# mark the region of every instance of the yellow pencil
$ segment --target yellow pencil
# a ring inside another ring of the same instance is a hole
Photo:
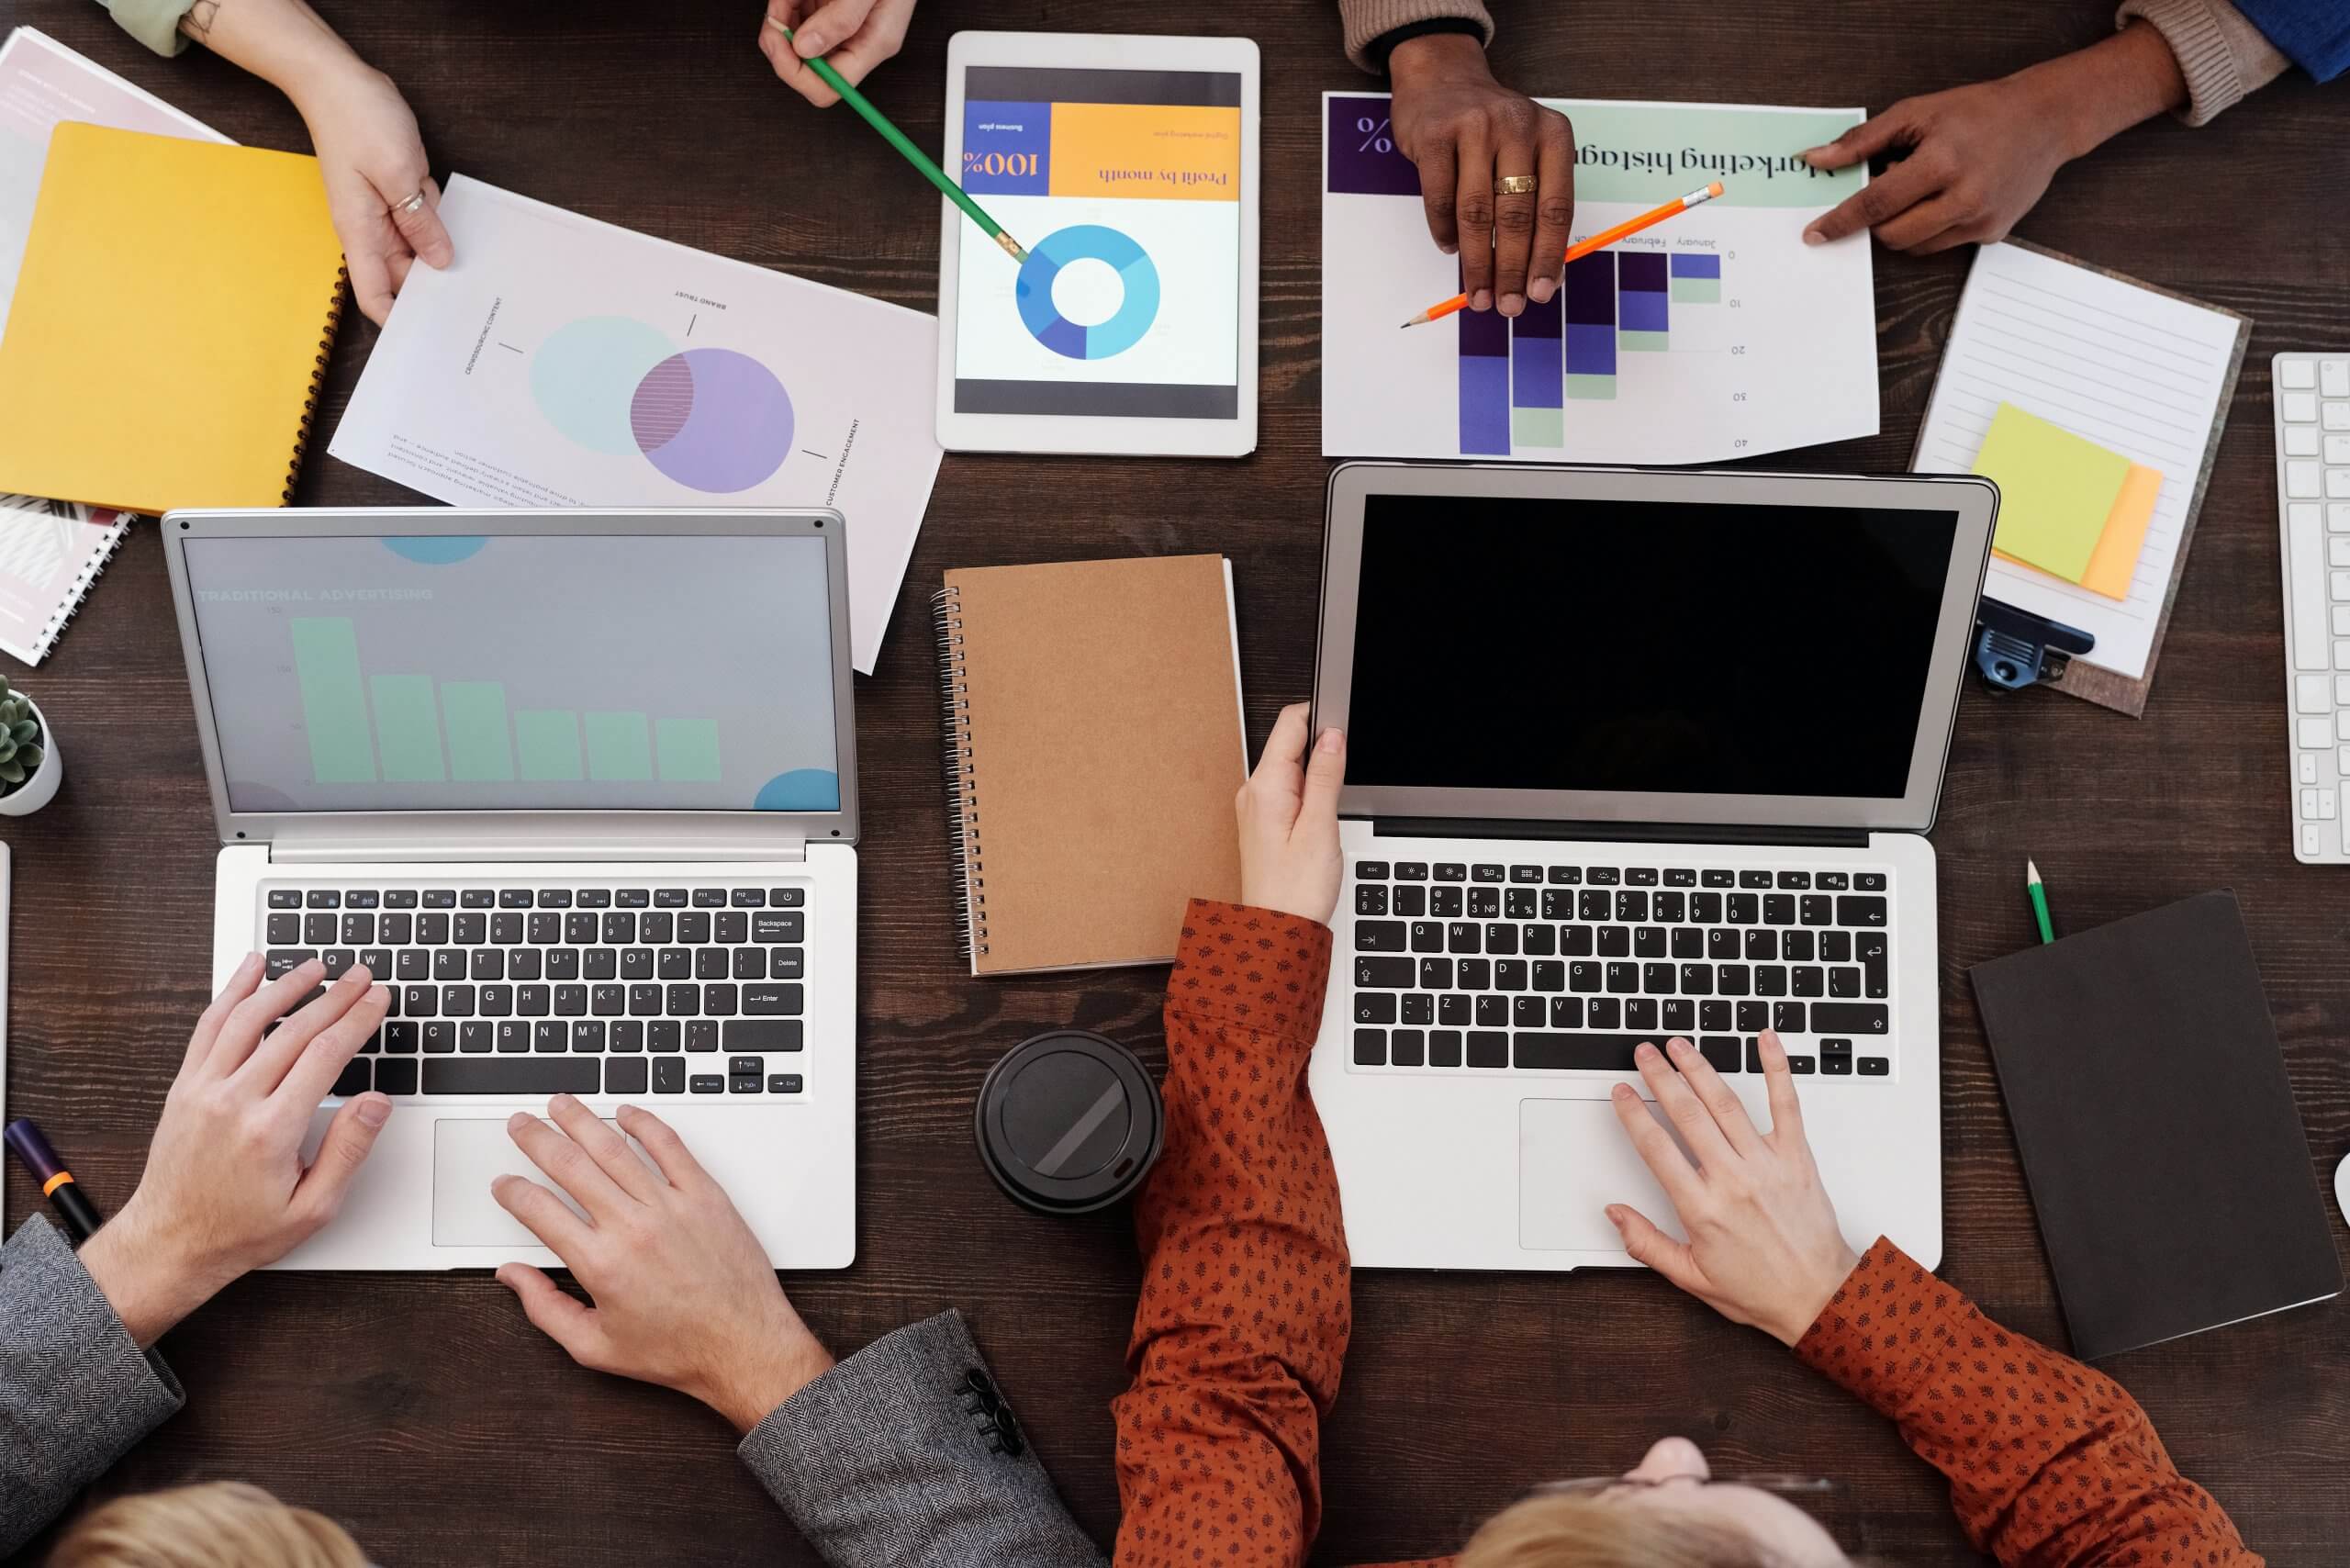
[[[1565,252],[1564,262],[1569,264],[1620,240],[1723,195],[1724,185],[1718,181],[1573,244]],[[1400,324],[1405,328],[1438,319],[1466,308],[1469,297],[1464,292],[1427,309]]]

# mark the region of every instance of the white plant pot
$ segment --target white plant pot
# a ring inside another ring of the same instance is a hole
[[[24,785],[0,796],[0,815],[14,816],[27,815],[48,804],[57,793],[62,776],[62,757],[55,736],[39,705],[28,699],[33,714],[41,724],[44,756],[42,763]]]

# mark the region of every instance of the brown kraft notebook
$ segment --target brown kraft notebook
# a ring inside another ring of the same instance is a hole
[[[1229,563],[1218,555],[1197,555],[960,570],[947,573],[935,606],[946,720],[947,778],[967,950],[977,976],[1171,961],[1188,898],[1237,899],[1240,883],[1233,798],[1247,773]]]

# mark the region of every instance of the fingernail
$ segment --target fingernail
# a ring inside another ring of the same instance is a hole
[[[1503,295],[1499,303],[1500,313],[1505,317],[1514,318],[1522,312],[1526,304],[1525,297],[1516,293]]]
[[[518,1112],[510,1115],[508,1125],[509,1132],[519,1131],[534,1122],[535,1118],[527,1113]]]
[[[511,1290],[515,1289],[509,1271],[512,1265],[505,1265],[499,1267],[495,1272],[494,1276],[498,1282]]]
[[[1611,1088],[1611,1097],[1617,1100],[1626,1100],[1635,1097],[1635,1092],[1628,1083],[1618,1082]]]
[[[1693,1048],[1685,1038],[1674,1037],[1668,1041],[1668,1050],[1675,1054],[1685,1054]]]
[[[1815,161],[1826,152],[1827,149],[1824,145],[1806,150],[1797,155],[1807,162]]]
[[[1548,303],[1555,291],[1556,285],[1553,279],[1546,276],[1535,279],[1528,286],[1528,296],[1535,304]]]
[[[1459,248],[1458,243],[1441,242],[1438,247],[1441,252],[1447,255],[1454,255],[1458,253]]]
[[[1613,1224],[1620,1226],[1622,1222],[1623,1210],[1618,1206],[1612,1204],[1605,1207],[1604,1212],[1608,1220]]]
[[[1471,301],[1471,309],[1478,311],[1489,310],[1493,306],[1493,295],[1489,289],[1480,288],[1473,295]]]
[[[824,50],[825,39],[821,32],[811,29],[801,29],[796,33],[793,41],[796,52],[803,59],[814,58]]]
[[[550,1111],[575,1106],[580,1103],[569,1092],[559,1092],[550,1101]]]
[[[1318,751],[1327,754],[1338,752],[1343,744],[1343,733],[1333,727],[1324,729],[1315,744]]]
[[[1636,1047],[1636,1059],[1644,1062],[1658,1059],[1659,1054],[1651,1043],[1643,1042]],[[1628,1085],[1620,1085],[1617,1087],[1628,1090]]]
[[[372,1092],[358,1100],[357,1117],[363,1125],[372,1129],[383,1127],[392,1113],[392,1104],[388,1097]]]
[[[1825,236],[1815,228],[1807,228],[1803,233],[1802,238],[1804,244],[1815,246],[1826,242]]]

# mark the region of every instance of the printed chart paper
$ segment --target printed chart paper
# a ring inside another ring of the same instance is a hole
[[[329,449],[334,456],[453,504],[467,506],[836,507],[847,520],[854,667],[871,673],[943,454],[933,434],[930,394],[936,363],[937,322],[928,316],[587,218],[456,175],[439,208],[457,252],[451,268],[413,270]]]
[[[1462,288],[1457,263],[1429,241],[1416,167],[1393,145],[1385,95],[1325,95],[1323,454],[1326,455],[1674,465],[1715,461],[1876,433],[1878,403],[1872,260],[1865,232],[1821,247],[1802,244],[1802,229],[1865,184],[1863,168],[1821,174],[1796,156],[1864,119],[1864,111],[1545,99],[1572,120],[1577,146],[1573,239],[1580,240],[1720,178],[1724,196],[1573,263],[1553,300],[1512,319],[1469,311],[1400,331],[1397,323]]]

